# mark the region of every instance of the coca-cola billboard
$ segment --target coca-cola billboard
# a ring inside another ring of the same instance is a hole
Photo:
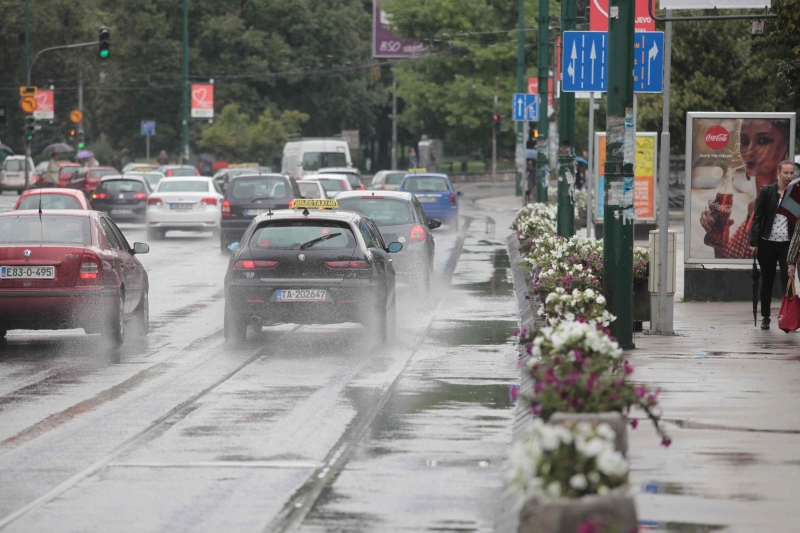
[[[752,254],[749,242],[749,223],[756,197],[762,187],[776,182],[780,161],[794,158],[795,128],[795,113],[706,113],[692,112],[687,114],[686,146],[685,241],[684,257],[686,263],[752,263]]]

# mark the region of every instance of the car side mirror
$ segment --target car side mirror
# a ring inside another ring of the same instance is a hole
[[[439,228],[442,224],[443,223],[439,220],[435,219],[431,219],[428,223],[428,226],[431,230]]]
[[[387,250],[390,253],[396,253],[402,250],[403,246],[404,245],[399,242],[393,242],[388,245]]]
[[[458,191],[457,190],[456,195],[460,197],[463,196],[463,192],[462,191]]]
[[[240,246],[240,243],[238,242],[229,242],[227,246],[228,250],[232,252],[236,251]]]
[[[150,249],[148,244],[139,242],[135,242],[133,246],[133,253],[136,254],[145,254],[149,253]]]

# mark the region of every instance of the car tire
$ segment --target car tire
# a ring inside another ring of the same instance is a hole
[[[1,342],[5,341],[7,334],[8,331],[6,327],[4,326],[0,326],[0,342]]]
[[[20,189],[22,190],[17,190],[17,194],[20,195],[21,195],[24,190],[25,189]]]
[[[139,336],[147,336],[149,332],[149,327],[150,323],[149,318],[149,288],[145,286],[142,296],[142,298],[136,312],[136,319],[138,327]]]
[[[226,305],[224,315],[224,335],[226,342],[235,345],[241,344],[246,340],[247,328],[247,323],[243,320],[241,316],[234,312],[229,305]]]
[[[114,345],[121,346],[124,342],[125,329],[124,310],[124,293],[121,292],[118,298],[117,308],[111,313],[108,326],[102,330],[101,334],[105,337],[112,341]]]

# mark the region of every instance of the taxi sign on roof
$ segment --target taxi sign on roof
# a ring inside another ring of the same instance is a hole
[[[297,209],[338,209],[338,202],[333,199],[293,199],[290,204],[290,208]]]
[[[408,173],[424,173],[426,172],[426,168],[412,168],[407,170]]]

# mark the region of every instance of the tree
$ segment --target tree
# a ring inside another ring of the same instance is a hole
[[[800,83],[800,0],[773,0],[771,11],[777,15],[776,19],[770,20],[767,26],[768,32],[759,41],[771,47],[773,54],[773,64],[777,70],[778,77],[782,81],[788,96],[794,100],[795,104],[800,103],[800,91],[798,87]]]

